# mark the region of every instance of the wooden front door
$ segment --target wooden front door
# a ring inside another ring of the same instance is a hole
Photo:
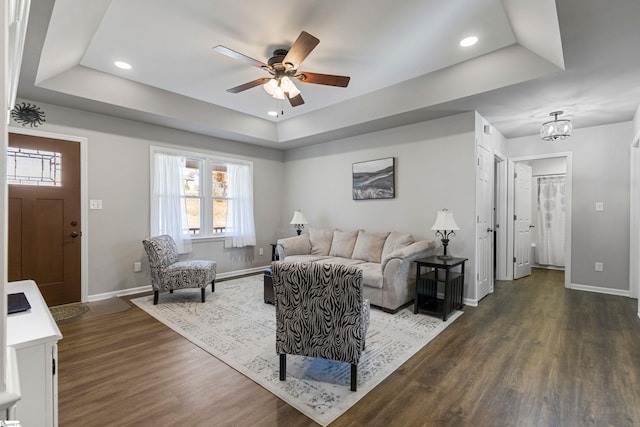
[[[49,306],[81,301],[81,249],[80,200],[80,144],[75,142],[10,133],[7,166],[9,188],[8,217],[8,280],[13,281],[31,279],[36,282]]]

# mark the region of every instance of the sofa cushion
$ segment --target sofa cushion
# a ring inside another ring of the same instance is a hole
[[[381,264],[377,263],[368,262],[366,263],[357,264],[357,267],[361,269],[363,273],[363,285],[370,287],[381,289],[383,288],[383,276],[381,266]]]
[[[355,245],[358,231],[345,231],[335,230],[333,234],[333,238],[329,255],[338,257],[351,258]]]
[[[334,230],[328,230],[310,227],[309,232],[309,236],[311,247],[311,254],[315,255],[328,256],[330,250],[334,233]]]
[[[320,263],[332,264],[355,265],[359,265],[365,262],[362,260],[348,258],[340,257],[334,257],[328,256],[330,257],[321,257],[315,262]]]
[[[330,258],[325,256],[312,255],[306,254],[307,255],[300,254],[299,255],[295,255],[287,256],[284,260],[284,261],[289,262],[314,262],[319,261],[325,258]]]
[[[361,259],[369,262],[380,263],[381,259],[382,250],[389,233],[368,232],[361,229],[358,234],[353,252],[351,257],[355,259]]]
[[[386,240],[382,251],[381,258],[383,260],[392,252],[396,249],[407,246],[415,242],[411,234],[405,234],[394,232],[390,232]]]

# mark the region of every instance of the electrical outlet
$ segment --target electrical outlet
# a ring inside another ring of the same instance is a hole
[[[595,262],[595,271],[598,272],[602,272],[604,267],[603,264],[603,262]]]
[[[92,210],[101,210],[102,208],[102,200],[90,200],[89,208]]]
[[[262,248],[259,248],[259,255],[262,256],[264,255],[264,248],[260,247]]]
[[[602,202],[595,202],[595,211],[600,212],[604,211],[604,203]]]
[[[134,272],[141,272],[141,262],[134,262]]]

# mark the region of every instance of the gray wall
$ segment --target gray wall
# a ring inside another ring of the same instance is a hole
[[[562,152],[572,152],[573,165],[572,188],[572,251],[571,284],[619,290],[629,290],[629,240],[630,172],[629,161],[632,126],[631,122],[621,123],[574,130],[572,136],[564,141],[552,142],[542,142],[538,135],[508,140],[507,153],[509,157],[515,157]],[[604,263],[604,272],[594,272],[594,264],[597,260]],[[595,201],[604,201],[604,212],[595,212]]]
[[[434,239],[440,247],[440,241],[431,230],[438,210],[445,208],[451,209],[461,230],[451,241],[447,252],[457,256],[468,257],[467,273],[475,271],[474,227],[475,204],[475,114],[471,112],[421,123],[287,151],[285,166],[286,220],[289,221],[295,209],[302,209],[312,226],[323,228],[337,228],[345,230],[364,229],[372,231],[390,231],[409,232],[417,239]],[[352,200],[352,163],[394,156],[396,169],[396,198],[387,200]],[[470,274],[466,274],[466,298],[475,298],[475,287],[469,287]],[[284,234],[293,235],[293,229],[288,229]]]
[[[216,259],[221,274],[262,267],[270,261],[270,243],[281,237],[295,235],[288,223],[295,209],[303,209],[312,226],[331,228],[410,232],[418,239],[438,240],[431,229],[438,209],[447,208],[453,211],[461,230],[449,245],[451,254],[468,258],[465,298],[475,300],[475,286],[468,285],[475,272],[475,128],[481,123],[473,112],[291,150],[286,152],[233,142],[46,104],[37,103],[47,113],[47,122],[38,130],[88,138],[88,199],[103,199],[103,210],[89,210],[87,240],[89,251],[89,296],[149,285],[148,264],[140,241],[149,234],[149,146],[154,145],[184,146],[186,150],[204,150],[254,161],[257,247],[245,249],[225,249],[221,239],[196,243],[190,258]],[[628,290],[629,268],[629,146],[633,125],[629,122],[573,131],[575,135],[563,142],[543,143],[535,136],[510,140],[500,150],[510,157],[566,151],[573,152],[573,205],[572,284]],[[394,156],[396,163],[396,198],[389,200],[353,201],[351,193],[352,163]],[[604,261],[605,272],[594,273],[594,261]],[[594,201],[604,201],[605,211],[597,214],[594,209]],[[133,273],[134,261],[143,261],[143,273]],[[264,255],[258,255],[259,248],[264,248]]]
[[[283,215],[282,209],[284,194],[281,190],[284,186],[283,154],[279,151],[192,134],[166,128],[36,102],[46,114],[46,122],[36,130],[88,138],[88,199],[102,199],[103,210],[88,210],[88,232],[83,237],[88,245],[88,296],[92,296],[150,284],[147,259],[141,241],[149,236],[150,145],[184,146],[186,150],[201,150],[253,161],[255,219],[257,234],[257,246],[244,249],[225,249],[223,240],[211,240],[204,242],[194,242],[193,252],[185,258],[212,259],[217,261],[219,274],[259,267],[269,263],[271,250],[269,244],[281,236],[280,227]],[[143,269],[141,273],[133,273],[134,261],[142,261]],[[264,247],[264,255],[260,256],[257,250]]]

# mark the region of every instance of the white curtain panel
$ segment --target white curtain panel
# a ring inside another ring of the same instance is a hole
[[[188,228],[182,171],[187,161],[184,157],[157,152],[154,156],[154,165],[151,204],[151,237],[166,234],[171,236],[175,241],[179,253],[188,253],[192,251],[191,239],[185,232]]]
[[[564,246],[565,208],[565,193],[566,185],[564,176],[558,176],[556,177],[538,177],[537,181],[538,185],[538,242],[536,248],[537,264],[542,265],[564,267],[565,263],[564,254],[565,250]]]
[[[231,247],[256,246],[256,237],[253,210],[253,198],[252,171],[250,166],[246,164],[228,164],[227,171],[229,198],[227,216],[227,227],[232,235],[230,239]]]

